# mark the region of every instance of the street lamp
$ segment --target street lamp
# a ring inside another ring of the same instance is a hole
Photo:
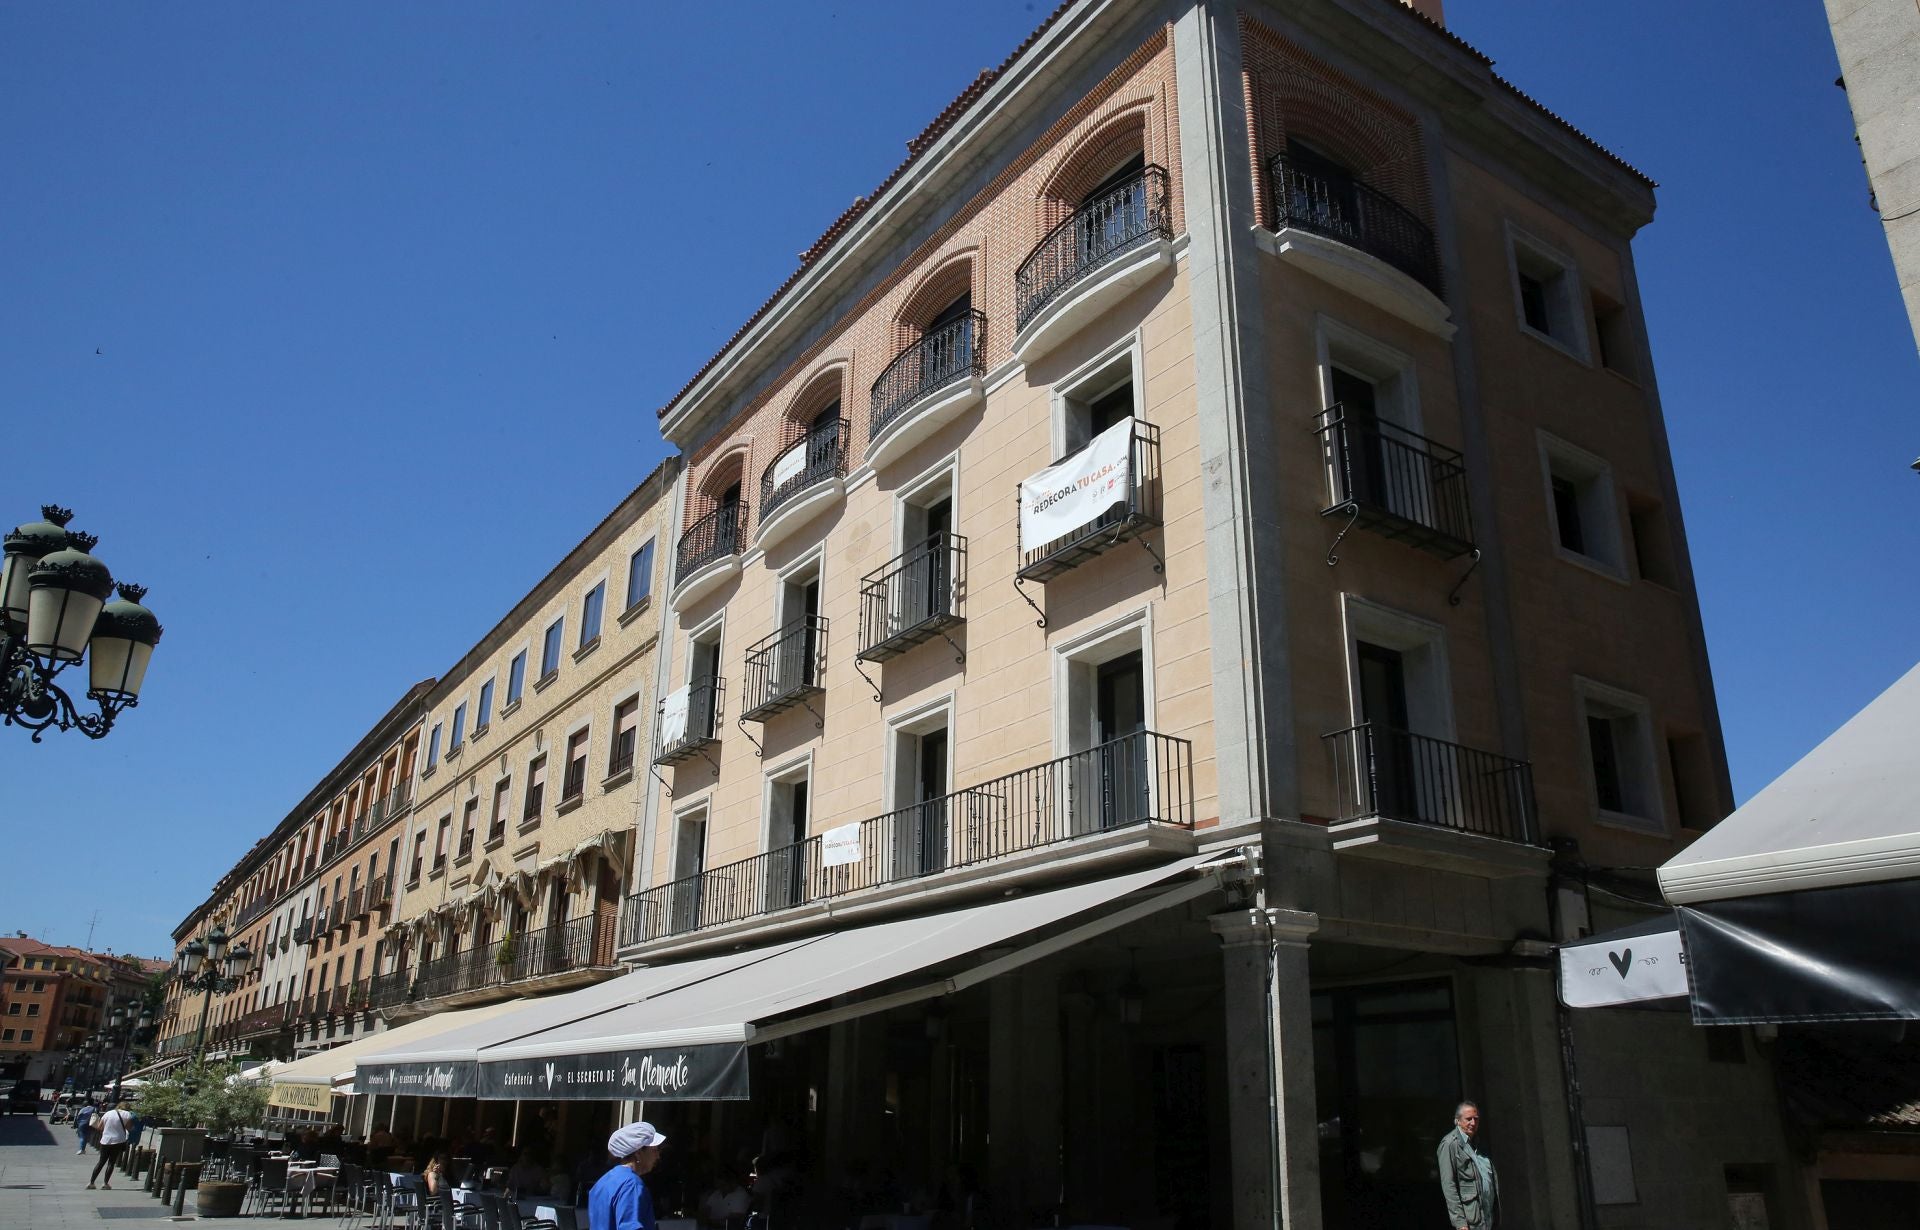
[[[72,511],[45,504],[41,521],[22,524],[4,537],[0,570],[0,716],[31,731],[35,743],[49,727],[76,729],[94,739],[105,737],[119,713],[136,705],[146,669],[163,630],[151,611],[140,604],[146,592],[140,585],[120,584],[118,601],[107,601],[116,586],[106,565],[89,553],[98,542],[95,536],[65,529]],[[54,677],[90,655],[87,697],[96,703],[96,713],[82,713]]]
[[[217,926],[206,936],[192,940],[185,946],[179,959],[179,981],[184,991],[203,991],[203,1002],[193,1054],[198,1060],[203,1048],[212,998],[216,991],[224,994],[236,989],[253,955],[243,942],[228,950],[228,937],[223,927]]]
[[[97,1047],[100,1060],[105,1062],[111,1054],[112,1081],[111,1102],[118,1103],[122,1091],[121,1084],[127,1066],[128,1054],[137,1036],[150,1028],[152,1021],[151,1013],[143,1010],[137,1019],[133,1019],[125,1005],[115,1005],[102,1029],[90,1042]]]

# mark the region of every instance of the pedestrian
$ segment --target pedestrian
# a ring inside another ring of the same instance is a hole
[[[93,1189],[104,1171],[106,1191],[112,1189],[111,1178],[114,1167],[127,1146],[134,1118],[125,1101],[113,1109],[102,1112],[95,1120],[98,1136],[98,1159],[87,1187]]]
[[[655,1165],[666,1138],[649,1123],[638,1122],[619,1129],[608,1140],[607,1151],[616,1163],[593,1185],[588,1198],[589,1230],[657,1230],[652,1200],[643,1178]]]
[[[93,1121],[97,1113],[97,1108],[89,1099],[75,1116],[74,1122],[79,1139],[79,1147],[76,1151],[76,1155],[83,1155],[90,1140]]]
[[[1494,1230],[1498,1205],[1498,1189],[1493,1163],[1474,1143],[1481,1121],[1480,1109],[1472,1101],[1463,1101],[1456,1107],[1453,1130],[1443,1137],[1437,1151],[1438,1172],[1448,1214],[1448,1225],[1458,1230]]]

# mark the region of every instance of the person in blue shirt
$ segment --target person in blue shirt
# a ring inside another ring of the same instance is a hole
[[[616,1163],[592,1187],[587,1200],[589,1230],[657,1230],[652,1198],[642,1178],[655,1167],[666,1138],[649,1123],[638,1122],[619,1129],[608,1140],[607,1151]]]

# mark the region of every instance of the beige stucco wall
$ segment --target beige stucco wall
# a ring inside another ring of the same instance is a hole
[[[416,834],[426,833],[425,867],[417,884],[403,888],[393,920],[403,924],[447,903],[492,894],[504,873],[534,872],[599,833],[616,833],[615,864],[624,873],[642,798],[654,706],[654,662],[670,549],[671,482],[657,482],[616,511],[603,545],[570,558],[543,583],[544,599],[488,637],[488,649],[444,679],[432,696],[424,730],[442,726],[443,751],[439,764],[416,774],[416,803],[401,853],[402,876],[410,871]],[[635,772],[608,779],[616,706],[636,699],[639,713]],[[589,731],[585,793],[579,805],[560,810],[567,739],[584,726]],[[464,701],[472,723],[481,686],[496,679],[493,719],[482,733],[470,730],[457,753],[444,749],[455,708]],[[652,539],[652,593],[638,608],[624,611],[630,558]],[[583,598],[602,579],[607,587],[598,645],[582,652],[578,638]],[[558,672],[549,681],[538,678],[543,634],[554,618],[566,619]],[[548,756],[543,805],[534,821],[523,821],[529,766],[541,754]],[[501,779],[510,780],[504,841],[486,847],[494,791]],[[478,799],[473,855],[465,863],[457,859],[463,813],[469,799]],[[527,653],[526,684],[519,704],[506,704],[509,663],[522,650]],[[431,870],[438,825],[451,816],[448,865],[438,875]],[[594,885],[592,876],[574,875],[568,886],[577,899],[569,917],[584,916]],[[527,897],[544,905],[551,878],[563,869],[549,869]],[[528,922],[543,920],[536,908]]]

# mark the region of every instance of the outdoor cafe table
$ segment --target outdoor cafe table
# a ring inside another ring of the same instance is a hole
[[[287,1172],[287,1217],[302,1217],[306,1214],[312,1192],[319,1179],[338,1177],[338,1168],[324,1167],[314,1163],[290,1163]],[[293,1210],[293,1197],[297,1191],[300,1198],[300,1211],[296,1214]]]

